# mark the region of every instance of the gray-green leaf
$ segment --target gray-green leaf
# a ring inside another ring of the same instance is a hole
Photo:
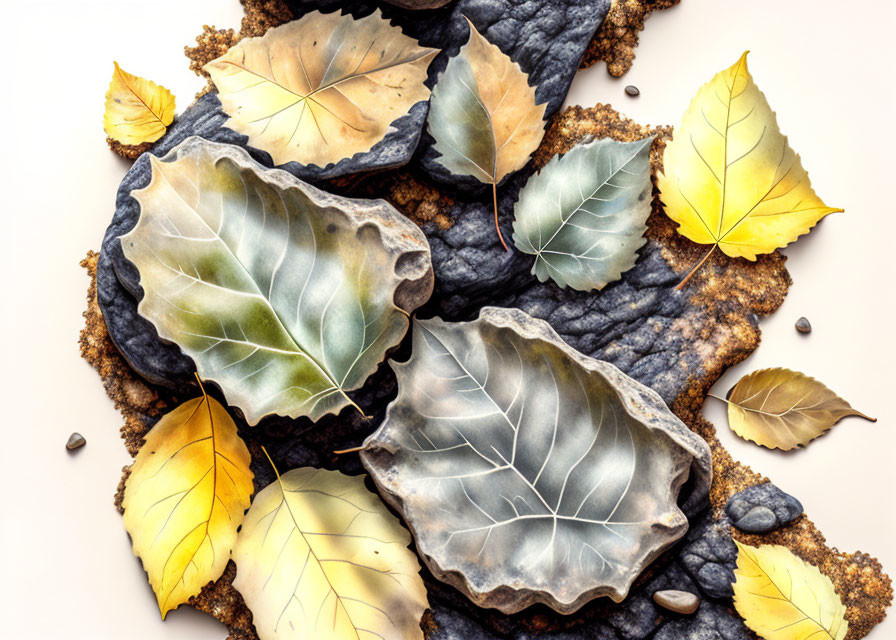
[[[488,42],[468,20],[470,38],[457,55],[450,59],[432,92],[428,128],[435,141],[434,149],[442,155],[436,160],[455,175],[469,175],[486,184],[498,184],[507,175],[523,167],[544,136],[543,121],[545,105],[536,105],[534,88],[529,85],[527,74],[496,46]]]
[[[361,459],[386,499],[402,513],[415,536],[418,549],[435,576],[459,588],[478,604],[512,613],[539,601],[564,613],[573,612],[595,596],[608,596],[620,602],[642,569],[686,531],[688,522],[676,502],[681,488],[690,475],[692,492],[683,504],[699,501],[708,491],[711,465],[709,447],[669,411],[657,394],[608,364],[585,356],[566,345],[548,325],[517,310],[485,308],[476,322],[446,323],[438,319],[414,321],[412,358],[405,364],[393,364],[400,390],[379,430],[365,441]]]
[[[532,271],[542,283],[551,277],[559,286],[582,290],[601,289],[635,265],[638,250],[646,241],[643,236],[650,211],[651,191],[649,152],[653,138],[626,143],[603,139],[577,146],[562,157],[555,157],[536,175],[529,179],[516,204],[513,240],[519,250],[536,256]]]
[[[327,194],[282,171],[265,169],[239,148],[190,137],[161,160],[151,157],[152,178],[148,187],[132,193],[142,209],[136,228],[121,238],[124,255],[137,266],[144,294],[138,311],[155,325],[161,337],[176,343],[195,361],[200,377],[219,383],[229,403],[240,408],[251,425],[270,413],[316,419],[352,403],[345,393],[360,386],[407,331],[408,313],[427,300],[432,290],[432,271],[428,243],[419,228],[383,201],[352,200]]]

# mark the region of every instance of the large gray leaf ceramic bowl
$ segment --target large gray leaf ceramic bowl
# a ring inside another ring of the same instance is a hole
[[[418,550],[434,575],[463,591],[474,603],[511,614],[539,601],[562,613],[572,613],[594,597],[607,596],[620,602],[643,569],[686,532],[689,523],[679,506],[679,493],[690,476],[689,491],[705,495],[710,483],[710,452],[707,444],[672,414],[657,394],[610,365],[582,355],[565,344],[547,323],[518,310],[485,308],[477,320],[460,324],[428,319],[414,323],[413,354],[406,364],[393,364],[400,390],[380,428],[365,441],[361,459],[383,495],[402,514],[414,534]]]

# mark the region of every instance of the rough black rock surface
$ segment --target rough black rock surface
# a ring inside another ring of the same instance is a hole
[[[711,602],[703,601],[695,615],[671,621],[659,629],[653,640],[753,640],[753,636],[738,616],[734,614],[725,606]]]
[[[709,518],[705,518],[701,523],[694,524],[686,536],[686,541],[679,557],[683,567],[690,577],[703,593],[713,598],[725,599],[733,596],[734,571],[736,567],[737,548],[731,536],[730,527],[727,522],[714,522]]]
[[[732,496],[726,504],[725,511],[734,526],[743,531],[750,533],[767,533],[787,524],[799,517],[803,512],[803,506],[796,498],[784,492],[772,483],[765,483],[750,487]]]

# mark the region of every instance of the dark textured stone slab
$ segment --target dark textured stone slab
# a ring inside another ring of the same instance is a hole
[[[726,504],[725,511],[734,526],[743,531],[750,533],[767,533],[788,524],[803,514],[803,506],[796,498],[786,493],[770,482],[750,487],[732,496]]]
[[[677,620],[673,620],[659,629],[653,640],[752,640],[756,637],[749,631],[740,618],[727,607],[711,602],[702,602],[695,616],[691,616]]]
[[[119,281],[112,265],[110,252],[102,251],[97,264],[97,298],[109,334],[113,342],[132,368],[149,381],[176,390],[186,390],[194,384],[193,374],[195,367],[191,359],[185,356],[176,345],[162,341],[153,325],[137,313],[137,302]]]
[[[729,524],[723,522],[717,523],[709,519],[705,519],[689,531],[686,537],[686,542],[679,556],[681,564],[690,577],[703,593],[713,598],[726,599],[733,596],[734,571],[736,567],[737,548],[731,536]]]

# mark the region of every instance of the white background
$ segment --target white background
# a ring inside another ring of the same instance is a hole
[[[161,623],[154,599],[111,500],[123,465],[131,462],[117,434],[121,420],[89,366],[79,358],[77,342],[88,279],[78,263],[88,249],[96,249],[113,211],[116,187],[130,164],[107,150],[101,124],[103,101],[115,59],[128,71],[163,83],[175,92],[182,111],[204,83],[191,73],[181,52],[205,23],[237,27],[242,12],[237,0],[60,0],[7,3],[4,12],[2,99],[0,103],[2,207],[2,307],[0,333],[4,341],[0,385],[3,412],[0,472],[4,496],[0,512],[0,613],[7,639],[224,639],[227,631],[216,621],[183,607]],[[896,576],[896,511],[894,507],[896,431],[893,323],[896,283],[893,136],[893,45],[896,5],[892,0],[867,0],[861,3],[830,0],[684,0],[681,6],[650,17],[633,69],[621,82],[609,78],[602,64],[579,74],[568,97],[569,104],[611,103],[641,123],[677,124],[697,88],[749,48],[751,70],[826,203],[844,208],[786,251],[794,285],[780,311],[762,322],[763,343],[755,354],[724,376],[714,389],[721,396],[741,375],[761,367],[785,366],[815,375],[863,411],[880,418],[876,425],[851,417],[805,450],[784,456],[736,439],[727,429],[723,404],[709,399],[705,411],[732,454],[798,497],[834,547],[871,552]],[[74,429],[86,435],[88,446],[72,456],[63,445]],[[890,619],[868,636],[873,640],[896,637],[896,619]],[[815,329],[808,338],[796,334],[792,323],[805,314]],[[634,100],[622,93],[626,83],[637,84],[643,94]]]

